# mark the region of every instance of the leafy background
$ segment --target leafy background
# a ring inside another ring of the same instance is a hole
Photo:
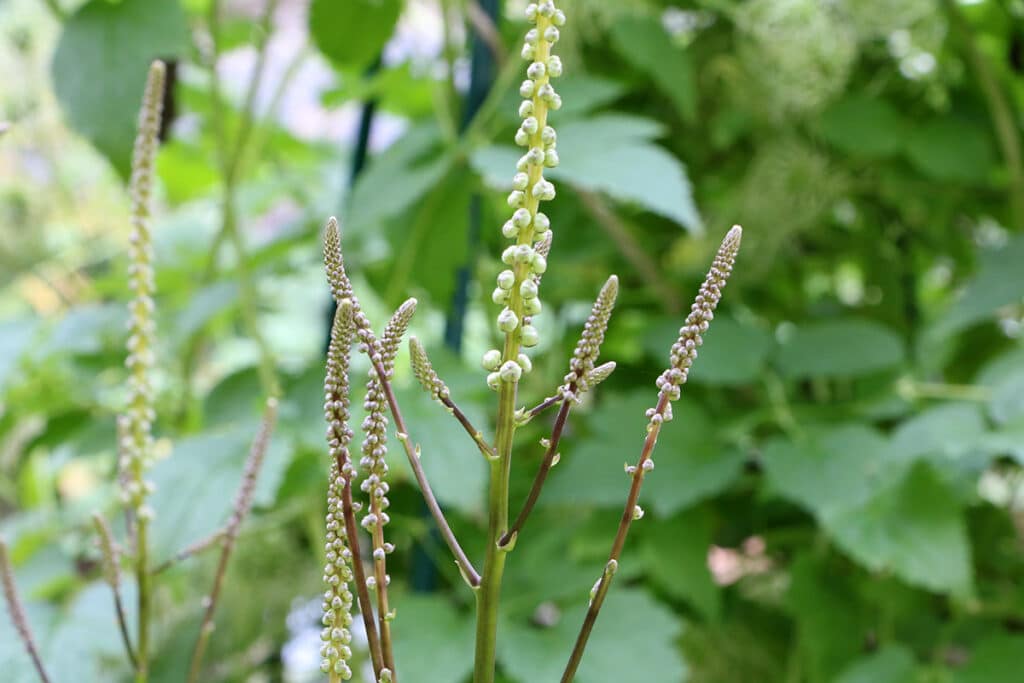
[[[554,680],[560,671],[627,491],[621,463],[636,454],[655,378],[717,240],[734,221],[746,227],[739,266],[643,492],[645,507],[578,679],[587,683],[644,679],[701,683],[1018,683],[1024,642],[1024,268],[1024,7],[1019,0],[748,0],[565,0],[563,110],[554,115],[560,138],[559,196],[551,211],[556,239],[544,288],[543,341],[522,395],[540,399],[560,376],[589,301],[608,272],[620,274],[624,291],[604,351],[620,368],[574,416],[562,459],[508,566],[499,653],[506,682]],[[224,522],[269,375],[285,386],[282,420],[229,576],[206,681],[314,681],[325,467],[320,391],[328,301],[318,259],[319,228],[331,212],[345,219],[347,255],[368,308],[378,322],[407,294],[422,302],[415,326],[462,403],[484,423],[493,404],[475,360],[493,342],[488,284],[498,269],[503,191],[511,177],[522,2],[509,0],[499,10],[495,40],[471,51],[481,7],[465,0],[281,0],[268,23],[260,1],[226,1],[212,41],[209,0],[7,0],[0,9],[0,119],[10,124],[0,143],[0,531],[9,540],[33,624],[56,680],[109,681],[127,677],[87,518],[93,509],[113,510],[114,416],[122,400],[127,218],[123,184],[146,63],[156,56],[174,63],[173,121],[160,154],[156,238],[161,346],[155,553],[165,557]],[[393,529],[399,666],[418,683],[464,681],[470,669],[471,606],[397,458]],[[465,436],[410,385],[407,362],[400,360],[398,384],[437,491],[474,556],[482,556],[484,468]],[[182,680],[212,559],[199,556],[164,574],[160,595],[158,681]],[[524,495],[540,455],[541,420],[527,429],[516,457],[514,501]],[[9,624],[0,619],[0,670],[9,682],[34,680]],[[470,280],[459,348],[443,350],[460,277]],[[373,100],[368,160],[354,181],[361,114]],[[211,99],[213,44],[224,107]]]

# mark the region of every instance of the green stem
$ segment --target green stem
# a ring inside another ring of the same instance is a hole
[[[151,618],[150,610],[151,600],[151,576],[149,568],[148,537],[148,529],[149,521],[145,516],[139,515],[136,522],[136,560],[135,565],[137,588],[137,607],[138,615],[136,683],[145,683],[148,679],[149,645],[149,626]]]

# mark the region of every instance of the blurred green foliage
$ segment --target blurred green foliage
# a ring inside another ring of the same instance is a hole
[[[563,456],[508,565],[498,656],[507,682],[554,680],[560,672],[626,495],[622,461],[635,459],[658,373],[713,246],[731,222],[746,227],[737,270],[643,491],[645,508],[579,674],[582,682],[649,680],[709,683],[1017,683],[1024,644],[1024,169],[1024,6],[1017,0],[746,0],[572,0],[562,41],[564,108],[552,117],[559,130],[558,196],[550,211],[555,237],[545,288],[544,341],[521,401],[545,397],[560,377],[590,300],[610,271],[624,284],[603,354],[620,368],[572,418]],[[497,28],[503,62],[481,112],[459,133],[471,8],[465,0],[281,1],[272,28],[267,74],[251,101],[246,94],[254,55],[265,39],[258,2],[226,2],[213,42],[208,0],[8,0],[0,10],[1,119],[11,123],[0,144],[0,531],[11,543],[30,618],[56,680],[111,681],[127,675],[88,520],[92,509],[115,510],[114,416],[122,400],[127,208],[122,186],[146,64],[157,56],[175,62],[174,121],[159,160],[163,202],[156,231],[161,353],[156,555],[164,558],[224,523],[260,408],[259,358],[269,349],[284,389],[281,422],[229,575],[205,681],[282,680],[301,650],[315,662],[316,643],[293,640],[318,617],[295,607],[318,594],[326,466],[322,416],[322,359],[328,297],[319,262],[319,229],[329,213],[343,215],[347,255],[368,310],[377,322],[407,294],[422,300],[415,328],[460,402],[483,424],[493,404],[475,360],[491,345],[489,287],[471,286],[463,356],[444,355],[439,338],[462,265],[484,286],[497,271],[504,194],[512,174],[521,3],[509,0]],[[399,668],[415,683],[454,683],[468,676],[472,607],[397,457],[393,512]],[[414,387],[403,359],[396,380],[428,473],[471,555],[481,557],[485,468],[465,434]],[[211,558],[199,556],[161,576],[158,681],[181,680],[212,571]],[[370,163],[350,192],[344,188],[355,135],[337,141],[367,97],[378,106]],[[13,683],[34,680],[10,625],[0,619],[0,672]],[[512,499],[524,496],[543,451],[525,447],[516,457]],[[222,110],[211,99],[212,44],[221,51]],[[468,238],[472,195],[482,196],[482,245]],[[223,154],[241,139],[232,177],[224,174]],[[231,242],[224,202],[233,206],[240,240]]]

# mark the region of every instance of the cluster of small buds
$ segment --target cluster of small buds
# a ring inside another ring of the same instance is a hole
[[[343,494],[347,480],[339,473],[337,462],[331,464],[326,522],[325,565],[323,579],[326,585],[322,606],[321,657],[321,672],[346,681],[353,676],[349,661],[352,655],[351,644],[352,608],[353,598],[350,588],[353,579],[352,554],[349,543],[358,541],[348,538],[343,513]]]
[[[349,449],[349,445],[354,435],[349,425],[350,415],[350,392],[349,381],[350,355],[353,333],[352,308],[351,301],[346,298],[338,308],[332,325],[331,336],[327,357],[324,390],[325,397],[324,412],[327,428],[326,437],[329,449],[330,460],[335,463],[341,463],[341,475],[350,480],[354,475]]]
[[[671,401],[679,399],[681,385],[687,381],[689,371],[697,355],[697,350],[703,343],[703,335],[708,329],[724,287],[732,271],[742,238],[742,229],[737,225],[731,229],[723,240],[688,315],[670,352],[670,366],[658,379],[656,383],[661,396]],[[648,410],[648,416],[652,421],[671,420],[671,406],[667,403],[664,417],[654,409]]]
[[[369,355],[374,362],[379,362],[381,358],[377,340],[367,317],[361,307],[345,270],[341,244],[340,227],[335,217],[330,217],[325,228],[324,243],[324,261],[327,278],[335,301],[339,306],[347,300],[353,309],[351,314],[356,336],[360,343],[360,350]]]
[[[152,510],[144,503],[154,486],[144,478],[144,471],[152,464],[153,456],[152,426],[155,420],[154,399],[151,376],[155,361],[155,330],[153,297],[155,285],[150,217],[155,158],[159,143],[166,69],[162,62],[156,61],[150,67],[138,122],[138,132],[133,152],[131,183],[131,231],[129,251],[129,279],[133,297],[129,312],[126,366],[129,370],[127,410],[118,419],[119,449],[119,466],[123,488],[121,495],[124,503],[131,508],[139,519],[145,521],[152,517]]]
[[[594,375],[596,364],[618,293],[618,277],[612,274],[606,281],[594,303],[590,314],[586,321],[580,338],[578,342],[561,390],[563,397],[570,400],[577,400],[579,395],[588,390],[594,378],[598,383],[607,377],[614,368],[614,363],[609,369],[606,364],[602,366],[608,373]]]
[[[540,202],[555,199],[555,186],[544,177],[544,169],[558,166],[557,133],[547,122],[548,111],[561,108],[561,100],[550,81],[563,73],[560,57],[551,54],[551,48],[559,39],[559,27],[565,24],[565,15],[549,0],[540,3],[531,3],[526,10],[526,17],[534,26],[527,32],[521,55],[529,64],[519,92],[523,99],[519,107],[520,126],[515,135],[515,143],[527,150],[519,160],[507,202],[513,213],[501,228],[503,236],[515,242],[502,253],[502,260],[509,268],[499,274],[492,298],[495,303],[504,307],[497,317],[497,327],[502,334],[515,336],[519,345],[529,348],[539,344],[539,336],[530,319],[543,310],[538,288],[540,277],[547,269],[547,254],[550,247],[550,219],[539,208]],[[504,383],[515,383],[533,367],[517,350],[514,357],[494,361],[492,352],[485,353],[484,366],[489,372],[487,385],[496,390]]]
[[[411,363],[414,375],[424,389],[436,400],[442,402],[450,397],[450,390],[434,369],[424,347],[414,335],[409,341]]]

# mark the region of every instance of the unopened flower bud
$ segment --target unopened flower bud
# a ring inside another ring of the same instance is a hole
[[[515,190],[508,194],[507,203],[510,207],[515,208],[521,207],[525,202],[525,195],[523,191]]]
[[[563,66],[560,57],[555,55],[549,57],[546,66],[547,72],[551,78],[559,78],[562,74]]]
[[[521,331],[521,341],[523,346],[529,348],[535,347],[539,342],[539,334],[536,328],[532,325],[525,325]]]
[[[538,12],[541,16],[548,17],[552,17],[555,11],[554,3],[550,0],[546,0],[538,5]]]
[[[486,381],[489,388],[496,391],[500,388],[500,377],[499,373],[495,371],[488,374]]]
[[[530,245],[516,245],[514,258],[517,263],[528,263],[532,262],[535,252]]]
[[[510,239],[514,239],[518,236],[519,230],[511,220],[507,220],[502,227],[502,234],[505,238]]]
[[[554,128],[550,126],[545,126],[541,133],[541,139],[543,144],[548,146],[556,144],[557,140],[557,134]]]
[[[533,272],[539,275],[543,274],[546,270],[547,264],[545,257],[538,253],[534,253],[531,263],[531,267]]]
[[[537,298],[533,298],[531,299],[527,299],[523,301],[523,308],[524,314],[530,316],[539,314],[542,309],[541,299]]]
[[[553,26],[549,26],[544,33],[544,40],[550,44],[554,44],[558,42],[560,36],[558,28]]]
[[[532,361],[527,355],[523,353],[519,353],[517,356],[517,361],[524,373],[528,373],[532,371]]]
[[[532,165],[541,165],[544,160],[544,150],[539,147],[533,147],[526,153],[525,157],[528,163]]]
[[[545,76],[547,71],[545,64],[541,62],[534,62],[527,68],[527,75],[529,79],[537,80]]]
[[[495,304],[502,305],[507,304],[509,300],[509,291],[498,287],[492,291],[492,300]]]
[[[522,369],[516,361],[511,360],[504,363],[500,368],[499,373],[501,380],[508,382],[517,382],[520,378],[522,374]]]
[[[558,154],[556,149],[550,148],[545,152],[545,156],[544,165],[549,168],[553,168],[558,166],[560,162]]]
[[[522,82],[520,86],[519,93],[521,97],[525,98],[532,97],[534,94],[536,85],[534,81],[527,79]]]
[[[525,10],[525,15],[527,20],[531,22],[535,22],[537,18],[538,14],[538,5],[535,3],[530,3]]]
[[[515,275],[513,271],[506,269],[499,273],[496,280],[499,287],[505,290],[511,289],[515,281]]]
[[[562,100],[561,96],[555,93],[548,102],[549,108],[555,111],[559,110],[562,106]]]
[[[525,42],[532,45],[536,45],[539,39],[539,31],[535,28],[530,28],[525,35]]]
[[[498,349],[491,349],[484,353],[481,362],[483,369],[490,371],[495,371],[500,367],[502,354]]]
[[[516,131],[514,137],[514,141],[517,146],[524,147],[528,146],[530,141],[528,132],[522,128],[521,128]]]
[[[537,298],[538,292],[538,285],[531,279],[523,281],[520,286],[520,296],[525,300]]]
[[[530,225],[531,221],[531,214],[526,208],[519,208],[514,213],[512,217],[512,221],[514,225],[519,228],[524,228]]]
[[[519,320],[515,312],[508,308],[504,308],[499,314],[497,318],[497,323],[499,328],[502,332],[509,333],[513,332],[519,326]]]
[[[535,47],[529,43],[525,43],[521,49],[521,58],[525,61],[532,61],[535,56]]]
[[[556,9],[551,18],[553,24],[560,27],[564,25],[566,21],[566,17],[563,11],[559,9]]]
[[[541,234],[547,231],[550,227],[550,221],[547,215],[542,212],[538,212],[534,218],[533,223],[535,233]]]
[[[508,247],[503,251],[502,255],[502,259],[503,263],[510,265],[514,263],[515,255],[517,246],[513,245]]]
[[[636,505],[633,510],[632,517],[634,521],[642,519],[645,513],[642,507],[638,505]]]
[[[529,183],[529,177],[527,173],[521,172],[517,172],[513,178],[512,184],[514,189],[519,190],[525,190]]]

